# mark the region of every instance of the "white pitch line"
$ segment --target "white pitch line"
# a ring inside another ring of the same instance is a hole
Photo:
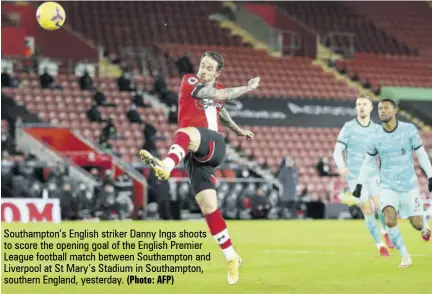
[[[357,256],[369,256],[376,255],[376,253],[354,252],[344,252],[322,251],[316,251],[296,250],[262,250],[261,252],[265,254],[301,254],[306,255],[310,254],[315,255],[338,255]],[[432,256],[432,254],[410,254],[411,256],[416,257],[427,257]],[[397,254],[397,251],[394,252]]]

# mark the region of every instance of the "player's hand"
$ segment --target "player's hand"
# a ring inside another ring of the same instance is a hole
[[[348,176],[349,172],[350,171],[346,168],[341,168],[340,170],[339,168],[339,173],[341,177],[345,177]]]
[[[362,185],[361,184],[357,184],[355,189],[352,194],[354,197],[358,198],[362,197],[361,196]]]
[[[250,91],[254,90],[259,87],[260,83],[260,77],[258,77],[251,79],[248,83],[248,87]]]
[[[236,134],[241,137],[246,137],[248,139],[253,139],[254,137],[254,133],[250,131],[245,129],[242,129]]]
[[[427,179],[429,180],[428,187],[429,192],[432,192],[432,178]]]

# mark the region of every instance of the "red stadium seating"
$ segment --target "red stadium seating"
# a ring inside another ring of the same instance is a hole
[[[235,147],[241,146],[244,154],[252,157],[260,163],[266,163],[272,171],[276,172],[284,156],[290,155],[295,159],[300,175],[300,184],[309,186],[309,190],[312,194],[324,191],[328,194],[329,178],[319,178],[315,166],[320,158],[326,156],[331,159],[334,145],[339,129],[325,128],[266,127],[249,126],[255,134],[255,140],[249,141],[240,139],[232,133],[225,131],[225,135],[229,138],[230,144]],[[17,103],[25,104],[29,110],[37,114],[42,120],[56,124],[61,124],[79,130],[82,134],[93,142],[97,143],[103,124],[89,122],[86,113],[92,102],[92,93],[80,90],[75,76],[59,75],[56,80],[66,88],[62,90],[40,90],[37,75],[23,73],[18,76],[23,81],[22,88],[17,89],[3,88],[4,93],[13,97]],[[122,158],[128,162],[139,161],[138,152],[144,142],[142,126],[129,123],[126,118],[126,113],[130,105],[129,93],[117,92],[114,81],[106,78],[95,79],[97,85],[110,90],[105,92],[108,100],[117,104],[117,108],[99,108],[105,118],[112,117],[120,135],[124,136],[125,140],[115,140],[111,142],[115,150],[121,153]],[[177,125],[168,125],[166,116],[159,110],[152,108],[138,109],[143,119],[157,125],[159,135],[165,136],[167,140],[157,144],[160,153],[164,154],[172,143],[172,134],[177,129]],[[432,134],[422,133],[427,150],[432,148]],[[417,172],[420,178],[421,188],[425,187],[425,180],[416,162]],[[141,85],[149,81],[140,79],[137,84]],[[276,137],[281,139],[276,142],[270,142]],[[310,138],[316,138],[311,144]]]
[[[320,67],[312,65],[310,59],[274,58],[250,48],[242,48],[243,44],[236,38],[231,37],[228,31],[220,28],[218,24],[208,19],[209,15],[218,11],[222,6],[217,2],[196,3],[192,4],[188,2],[134,2],[126,6],[119,2],[62,2],[68,13],[68,19],[72,27],[97,44],[101,44],[110,52],[121,52],[120,48],[141,46],[146,47],[156,43],[163,51],[167,51],[174,61],[187,50],[192,56],[192,60],[196,67],[202,53],[220,44],[215,48],[225,56],[226,68],[221,80],[227,87],[246,83],[248,79],[259,75],[262,79],[262,86],[254,94],[260,97],[307,97],[321,99],[353,99],[358,93],[357,89],[348,87],[343,81],[336,80],[331,74],[323,72]],[[168,62],[162,58],[157,58],[166,64],[160,65],[164,73],[170,73],[175,79],[168,81],[169,88],[176,93],[180,83],[174,72],[174,62]],[[159,57],[164,56],[163,52],[159,52]]]
[[[4,27],[14,27],[16,26],[13,21],[12,21],[8,15],[2,12],[1,15],[1,26]]]
[[[294,58],[286,57],[281,58],[269,56],[265,53],[248,48],[219,47],[215,46],[197,45],[165,44],[158,44],[158,47],[167,52],[170,56],[175,57],[181,56],[186,48],[188,49],[193,63],[198,64],[202,53],[208,50],[213,50],[221,52],[224,56],[225,62],[225,68],[219,81],[226,86],[235,86],[247,84],[248,79],[257,76],[261,76],[261,86],[253,94],[261,98],[272,97],[290,97],[324,99],[336,99],[353,100],[358,94],[358,89],[348,86],[344,81],[336,80],[332,74],[324,72],[319,66],[312,65],[312,59],[298,57]],[[180,79],[175,79],[173,91],[178,91],[179,84]]]
[[[421,87],[432,87],[432,67],[430,62],[426,62],[417,57],[391,56],[381,56],[363,53],[356,54],[356,59],[346,60],[342,60],[336,61],[337,66],[340,70],[344,65],[350,74],[357,72],[359,76],[362,80],[369,80],[373,86],[377,85],[386,86],[398,86]]]
[[[416,55],[415,51],[382,30],[376,26],[363,16],[358,14],[343,2],[336,1],[332,2],[324,1],[308,1],[302,2],[292,1],[285,1],[281,2],[269,2],[283,9],[289,14],[319,33],[323,41],[327,34],[334,32],[345,32],[355,34],[355,48],[356,52],[362,52],[385,53],[397,54]],[[339,46],[349,46],[347,38],[335,39]],[[371,2],[370,5],[375,7],[376,12],[382,14],[388,13],[385,9],[376,9],[376,3]],[[358,5],[363,5],[363,2],[359,2]]]
[[[22,73],[18,76],[22,82],[22,88],[2,88],[4,93],[13,97],[17,103],[25,104],[28,110],[35,113],[44,121],[77,129],[86,137],[97,144],[104,123],[92,123],[88,121],[86,113],[93,102],[92,92],[81,91],[77,82],[77,77],[73,75],[58,75],[55,81],[63,86],[65,90],[40,90],[39,77],[33,74]],[[130,162],[139,160],[138,151],[144,143],[143,127],[136,124],[130,124],[125,115],[131,104],[130,94],[126,92],[118,92],[115,80],[104,78],[96,78],[94,83],[103,90],[109,102],[116,103],[118,107],[112,108],[99,107],[103,118],[111,117],[120,135],[124,136],[126,140],[111,140],[114,150],[121,152],[123,160]],[[164,153],[172,143],[172,134],[176,129],[178,125],[169,125],[168,120],[162,111],[154,108],[138,108],[141,118],[157,126],[160,135],[165,136],[167,140],[159,144],[160,152]],[[151,84],[151,79],[138,79],[136,83],[140,86]]]
[[[431,62],[424,61],[424,57],[432,57],[432,37],[430,33],[432,22],[432,11],[425,2],[406,3],[402,2],[395,3],[385,2],[335,2],[277,2],[278,6],[284,9],[291,15],[319,33],[324,43],[326,35],[332,32],[345,32],[352,33],[355,37],[355,59],[337,61],[338,68],[345,66],[350,76],[357,73],[362,81],[368,80],[374,89],[380,86],[432,87],[432,71]],[[348,46],[347,38],[335,39],[339,46]],[[421,56],[417,57],[420,51]]]
[[[411,2],[379,2],[379,9],[377,9],[377,3],[371,2],[356,2],[352,1],[343,3],[352,8],[363,15],[374,23],[378,27],[382,29],[387,33],[406,43],[412,48],[418,49],[421,56],[432,58],[432,36],[431,32],[432,24],[432,10],[425,1]]]
[[[228,30],[220,28],[217,22],[209,20],[209,16],[219,10],[222,6],[220,2],[131,2],[126,5],[122,2],[108,1],[82,2],[68,2],[61,2],[68,14],[68,23],[87,38],[93,40],[97,45],[102,45],[110,52],[120,53],[126,47],[148,46],[155,42],[167,42],[214,45],[219,44],[231,46],[245,46],[238,37],[231,37]]]

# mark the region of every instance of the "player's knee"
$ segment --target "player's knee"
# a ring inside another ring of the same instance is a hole
[[[397,224],[397,217],[392,215],[385,215],[384,213],[385,222],[386,226],[390,228],[392,228],[396,226]]]
[[[197,128],[193,127],[184,127],[186,128],[181,128],[176,131],[175,134],[182,132],[183,133],[187,134],[192,140],[192,137],[195,137],[196,139],[197,133],[199,137],[199,132]]]
[[[397,220],[395,219],[390,219],[386,218],[385,221],[387,227],[392,228],[396,226],[397,224]]]
[[[384,214],[385,219],[385,223],[387,227],[392,228],[396,226],[397,224],[397,217],[392,215],[388,215]]]
[[[390,228],[395,227],[397,224],[397,213],[394,207],[389,205],[382,209],[382,213],[383,213],[386,225],[387,226]]]
[[[195,198],[197,202],[200,207],[201,211],[204,216],[209,214],[217,210],[217,202],[216,191],[212,189],[208,189],[198,192]]]
[[[194,152],[198,150],[200,143],[201,138],[200,133],[198,129],[194,127],[185,127],[187,128],[182,128],[177,130],[175,134],[175,135],[181,132],[182,133],[184,133],[188,135],[190,140],[189,144],[188,149]]]

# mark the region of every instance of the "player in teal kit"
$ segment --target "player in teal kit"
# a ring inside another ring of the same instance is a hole
[[[372,103],[368,96],[362,95],[357,98],[356,103],[357,117],[345,123],[338,137],[333,156],[341,175],[347,178],[348,186],[352,192],[355,188],[361,166],[365,158],[367,140],[370,135],[378,126],[370,118],[370,114],[373,108]],[[375,216],[375,212],[371,204],[373,202],[375,209],[379,210],[379,177],[378,166],[375,161],[371,166],[368,175],[367,182],[362,190],[361,197],[356,200],[364,215],[367,228],[375,242],[381,256],[389,256],[389,253],[382,241],[380,231]],[[389,248],[394,248],[388,236],[384,219],[380,210],[378,214],[382,226],[381,231]],[[345,151],[345,162],[342,156]]]
[[[413,153],[415,152],[423,169],[429,179],[428,188],[432,193],[432,166],[416,127],[410,123],[401,122],[396,119],[397,108],[395,102],[389,99],[384,99],[379,104],[379,117],[383,123],[382,127],[378,128],[368,140],[367,155],[363,163],[353,196],[360,198],[368,175],[368,171],[373,164],[377,154],[381,162],[380,175],[381,186],[380,191],[380,208],[384,215],[390,239],[398,250],[402,258],[400,267],[408,267],[412,265],[412,260],[404,243],[397,224],[398,215],[402,218],[408,218],[413,227],[421,232],[422,238],[428,242],[432,234],[425,216],[413,160]]]

